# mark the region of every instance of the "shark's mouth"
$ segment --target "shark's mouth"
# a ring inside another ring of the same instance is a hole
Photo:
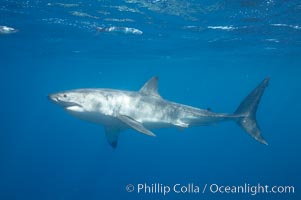
[[[67,108],[76,106],[77,107],[83,107],[79,104],[74,102],[62,102],[61,100],[60,104],[66,108],[67,110]]]
[[[77,112],[83,112],[84,111],[83,107],[79,104],[75,103],[71,103],[73,104],[70,104],[64,108],[66,111]]]
[[[59,98],[58,97],[49,95],[48,97],[50,101],[63,107],[66,109],[68,109],[70,107],[74,107],[74,106],[78,107],[82,107],[81,105],[75,102],[72,102],[64,101]]]

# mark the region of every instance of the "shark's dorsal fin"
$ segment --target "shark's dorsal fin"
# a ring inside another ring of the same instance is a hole
[[[116,117],[118,118],[118,119],[130,127],[141,133],[151,136],[156,136],[155,134],[143,126],[143,124],[135,120],[128,116],[124,115],[120,115]]]
[[[141,94],[155,96],[161,98],[161,97],[158,92],[158,77],[154,76],[156,77],[153,77],[144,84],[144,85],[139,91]]]
[[[118,142],[118,138],[120,130],[117,128],[109,126],[106,126],[105,129],[105,135],[109,144],[115,149],[117,146]]]

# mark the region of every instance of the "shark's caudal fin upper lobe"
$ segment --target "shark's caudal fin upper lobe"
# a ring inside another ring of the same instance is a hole
[[[235,112],[234,115],[239,116],[236,118],[236,122],[249,134],[258,141],[262,143],[267,145],[267,143],[263,137],[262,137],[260,128],[259,127],[256,120],[256,112],[261,98],[263,94],[265,89],[268,85],[269,79],[269,77],[267,77],[244,99]]]

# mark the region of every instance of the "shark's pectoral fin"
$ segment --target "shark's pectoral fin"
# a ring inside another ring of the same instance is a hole
[[[118,142],[118,138],[120,130],[117,128],[106,126],[105,129],[105,135],[109,144],[115,149],[117,146]]]
[[[129,126],[139,132],[150,136],[156,136],[155,134],[143,126],[143,124],[135,120],[130,117],[124,115],[120,115],[116,117],[120,120],[121,120],[121,121]]]

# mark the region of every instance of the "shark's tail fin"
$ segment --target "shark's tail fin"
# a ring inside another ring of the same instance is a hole
[[[249,134],[258,141],[262,143],[267,145],[267,143],[261,134],[261,131],[256,121],[256,112],[261,98],[263,94],[266,87],[268,86],[269,78],[267,77],[244,99],[235,112],[234,115],[239,116],[236,118],[236,122]]]

